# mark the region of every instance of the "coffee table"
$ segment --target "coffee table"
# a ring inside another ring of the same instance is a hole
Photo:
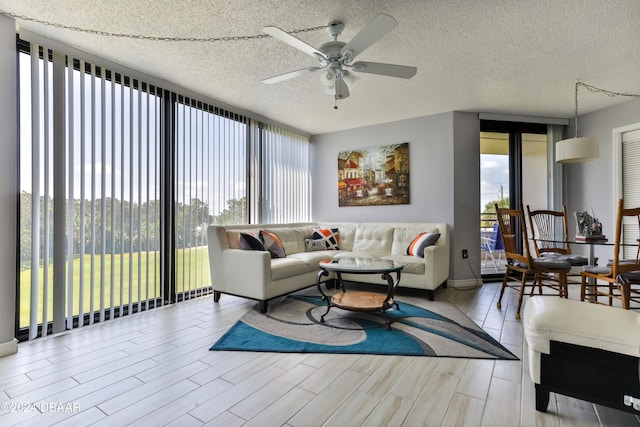
[[[391,329],[391,321],[386,315],[386,311],[394,306],[399,309],[398,305],[393,298],[395,289],[399,283],[403,266],[390,260],[374,258],[342,258],[324,260],[319,263],[320,271],[317,276],[317,287],[327,305],[327,310],[321,317],[321,322],[324,322],[324,318],[333,306],[345,310],[366,312],[370,311],[383,313],[387,329]],[[382,278],[387,280],[387,286],[386,293],[363,291],[347,291],[342,275],[347,273],[354,274],[381,274]],[[332,296],[326,295],[321,286],[321,278],[330,274],[330,272],[336,273],[337,278],[341,292]],[[395,272],[395,281],[390,275]]]

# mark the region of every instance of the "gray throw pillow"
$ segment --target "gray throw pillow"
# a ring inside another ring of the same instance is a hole
[[[324,240],[312,239],[305,239],[305,251],[307,252],[320,251],[328,249]]]

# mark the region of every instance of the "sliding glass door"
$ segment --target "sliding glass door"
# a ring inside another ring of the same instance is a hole
[[[483,239],[481,267],[483,278],[500,277],[504,271],[504,257],[500,257],[500,242],[495,242],[497,235],[495,231],[495,206],[517,208],[521,203],[525,206],[530,205],[532,209],[546,209],[548,197],[547,144],[547,126],[538,124],[486,121],[482,121],[480,139],[480,163],[481,167],[480,188],[481,197],[480,216],[480,232]],[[486,247],[491,243],[494,247]],[[500,262],[493,262],[499,258]]]

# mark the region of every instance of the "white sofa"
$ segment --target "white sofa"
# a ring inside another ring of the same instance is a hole
[[[267,302],[271,299],[314,285],[321,260],[336,257],[380,257],[397,261],[404,265],[399,286],[426,290],[431,301],[434,297],[434,290],[441,285],[446,286],[449,270],[450,246],[449,226],[445,223],[299,223],[295,224],[274,224],[226,226],[212,225],[208,227],[208,238],[210,269],[215,302],[219,301],[221,293],[254,299],[260,302],[260,311],[267,312]],[[276,234],[282,243],[286,254],[284,258],[272,258],[269,251],[240,249],[239,232],[252,231],[257,234],[261,229]],[[339,250],[305,251],[305,239],[311,239],[314,228],[337,228],[339,235]],[[437,232],[441,235],[434,245],[425,248],[423,257],[405,255],[407,248],[413,239],[421,232]],[[355,275],[343,274],[343,280],[382,284],[387,284],[379,275]],[[329,275],[324,280],[332,280],[335,276]]]
[[[547,296],[535,296],[527,301],[524,312],[523,324],[528,350],[529,374],[535,386],[536,410],[546,412],[549,400],[549,393],[553,392],[593,402],[640,415],[640,313],[597,304]]]

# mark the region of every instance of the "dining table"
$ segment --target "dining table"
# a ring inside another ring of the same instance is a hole
[[[532,239],[539,242],[559,244],[566,245],[566,244],[573,245],[580,245],[588,247],[588,253],[587,257],[588,261],[588,265],[596,265],[595,250],[595,246],[608,246],[613,248],[615,246],[615,241],[610,241],[605,237],[602,238],[590,238],[584,239],[578,238],[574,238],[566,240],[560,239],[542,239],[538,238]],[[640,238],[633,243],[620,243],[621,247],[639,247]],[[640,253],[640,246],[637,252]],[[639,258],[637,254],[635,258]],[[612,250],[612,256],[613,254],[613,249]]]

